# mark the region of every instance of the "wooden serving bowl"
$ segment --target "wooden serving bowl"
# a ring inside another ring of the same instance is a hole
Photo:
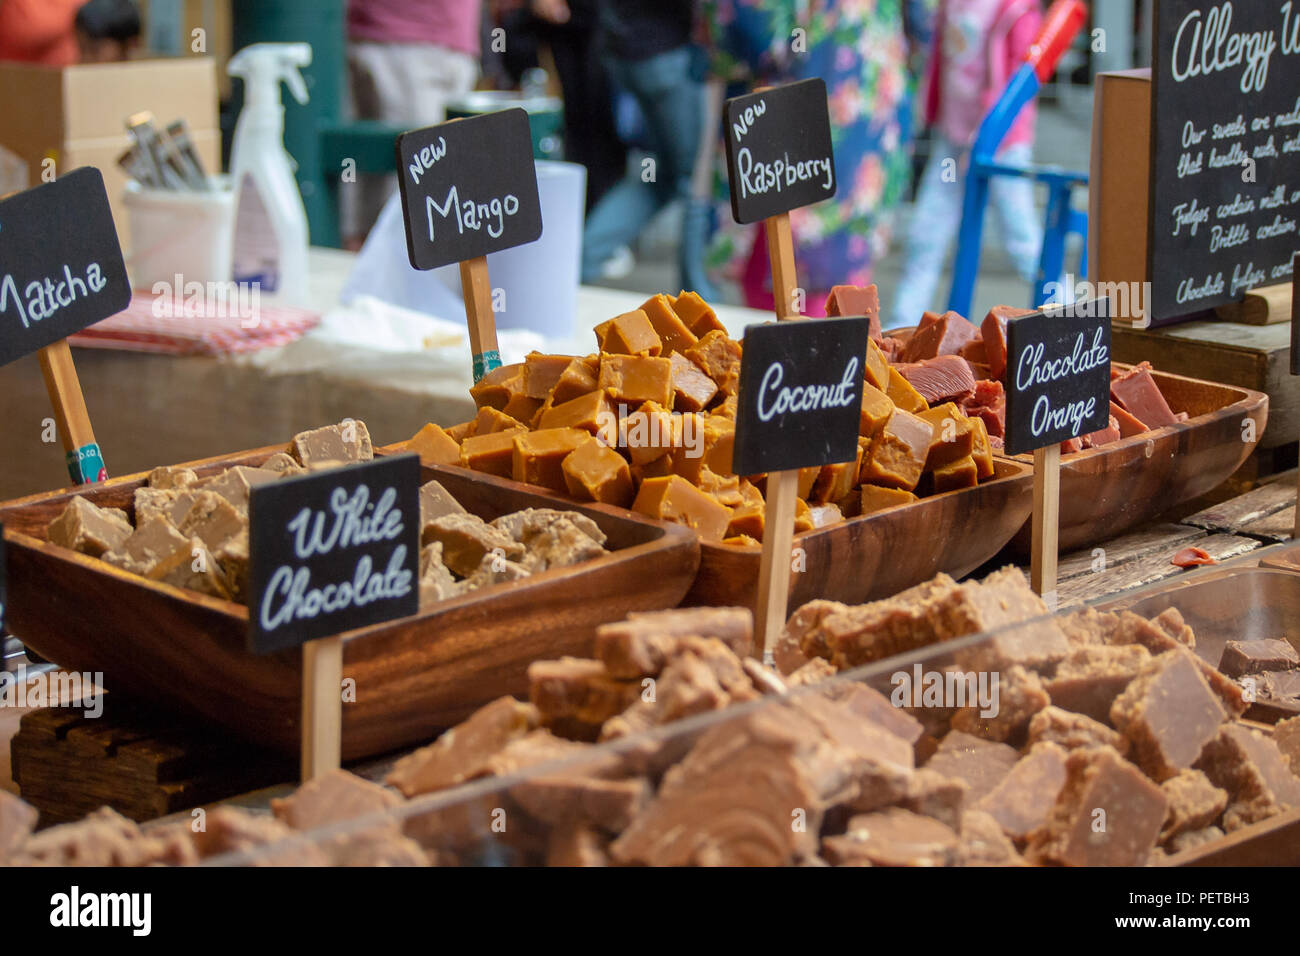
[[[487,519],[530,507],[566,508],[588,514],[608,536],[609,556],[455,597],[410,617],[349,632],[344,637],[344,677],[356,680],[356,700],[343,706],[343,758],[352,760],[423,742],[499,695],[527,693],[526,667],[535,659],[591,655],[595,628],[633,612],[676,607],[690,587],[700,560],[695,534],[618,509],[563,501],[536,489],[457,468],[424,468],[422,480],[438,479],[469,510]],[[8,550],[9,605],[6,617],[11,632],[37,653],[71,671],[103,673],[104,687],[217,723],[254,742],[294,755],[300,745],[301,655],[298,650],[256,657],[246,647],[248,609],[241,605],[143,578],[48,542],[45,528],[77,493],[102,506],[132,509],[133,493],[148,477],[140,473],[97,485],[40,494],[0,504],[0,517]],[[282,448],[278,446],[186,464],[203,476],[236,464],[257,465]]]
[[[1161,512],[1208,492],[1230,477],[1255,449],[1268,420],[1268,397],[1265,393],[1152,370],[1152,377],[1174,412],[1187,412],[1190,419],[1099,447],[1061,456],[1059,549],[1063,553],[1110,539],[1158,516]],[[1027,520],[1012,542],[1019,555],[1031,553],[1031,524]],[[1246,441],[1245,420],[1253,419],[1255,442]],[[1016,458],[1031,463],[1032,455]]]
[[[822,598],[853,604],[889,596],[945,572],[959,577],[982,565],[1000,551],[1032,513],[1032,468],[1010,459],[995,459],[995,477],[975,487],[948,492],[795,536],[795,547],[805,549],[806,569],[791,575],[788,607],[792,611],[811,599]],[[761,548],[728,546],[702,541],[700,570],[684,604],[755,607]]]

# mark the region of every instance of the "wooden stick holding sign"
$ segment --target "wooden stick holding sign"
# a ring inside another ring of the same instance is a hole
[[[836,185],[826,90],[823,80],[815,79],[764,89],[725,102],[726,152],[733,217],[740,224],[763,222],[772,277],[775,315],[780,322],[802,318],[789,210],[834,197]],[[763,456],[758,445],[749,444],[742,456],[741,423],[747,400],[754,403],[748,414],[749,441],[767,441],[772,423],[757,411],[767,366],[755,372],[750,363],[750,337],[747,333],[742,368],[751,368],[748,392],[743,371],[734,470],[738,474],[767,473],[763,547],[756,598],[756,645],[767,658],[773,641],[784,627],[789,593],[798,469],[846,459],[823,457],[830,452],[819,444],[819,416],[793,414],[793,433],[808,444],[807,451],[816,461],[801,461],[803,449],[786,448],[781,455]],[[784,338],[792,356],[802,355],[809,344],[801,334]],[[824,371],[816,367],[798,370],[813,384]],[[861,402],[861,361],[858,357],[857,403]],[[861,342],[855,356],[866,354],[866,332]],[[835,353],[821,353],[822,361],[834,359]],[[856,454],[856,433],[848,457]],[[837,442],[833,453],[844,451]],[[784,422],[785,412],[776,412]]]
[[[1007,327],[1006,420],[1005,447],[1010,455],[1034,452],[1034,506],[1032,524],[1031,584],[1050,606],[1055,608],[1056,596],[1059,522],[1060,443],[1108,427],[1109,419],[1111,332],[1109,299],[1088,300],[1068,306],[1045,306],[1041,311],[1010,320]]]
[[[73,484],[105,481],[107,475],[66,338],[126,308],[131,298],[130,285],[101,173],[93,167],[82,167],[46,184],[0,200],[0,366],[32,352],[37,352]]]
[[[302,779],[309,780],[340,766],[342,753],[343,632],[411,615],[418,611],[419,458],[406,453],[259,486],[250,495],[250,589],[248,642],[252,653],[267,654],[302,646]]]
[[[541,237],[543,227],[528,115],[523,109],[515,108],[446,123],[402,134],[395,143],[409,260],[414,268],[424,271],[459,262],[475,381],[501,364],[496,331],[493,295],[486,256],[492,253],[534,241]]]

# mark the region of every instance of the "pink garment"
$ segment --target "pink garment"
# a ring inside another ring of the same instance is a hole
[[[1040,28],[1042,15],[1038,0],[943,0],[937,14],[927,80],[925,119],[951,141],[963,146],[970,145],[984,116],[1002,94],[1012,75],[1021,65]],[[1032,101],[1025,106],[1001,143],[1003,147],[1033,141],[1036,110]]]
[[[348,35],[350,39],[387,43],[418,43],[438,46],[478,56],[480,51],[481,0],[348,0]]]

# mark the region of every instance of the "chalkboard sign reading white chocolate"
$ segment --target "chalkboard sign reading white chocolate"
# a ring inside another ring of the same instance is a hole
[[[825,81],[816,78],[763,90],[728,100],[724,112],[726,155],[733,216],[738,223],[752,223],[833,197],[837,189]]]
[[[449,122],[404,134],[397,138],[397,164],[410,262],[415,269],[427,270],[482,256],[538,240],[542,233],[542,218],[527,112],[517,108]]]
[[[1008,321],[1007,333],[1008,345],[1006,380],[1006,448],[1009,454],[1021,454],[1082,436],[1109,426],[1111,332],[1109,299],[1102,298],[1048,309]]]
[[[294,647],[311,640],[416,613],[418,606],[419,465],[417,455],[405,454],[257,486],[252,490],[250,504],[250,649],[255,653],[269,653]]]
[[[101,172],[94,167],[82,167],[48,183],[0,201],[0,366],[45,347],[125,309],[131,299],[131,291]]]
[[[1151,142],[1148,268],[1152,320],[1185,315],[1240,300],[1249,289],[1289,281],[1300,213],[1300,2],[1292,0],[1159,0],[1156,9]]]
[[[761,325],[747,329],[744,339],[732,469],[736,474],[749,475],[849,461],[856,456],[862,398],[863,364],[871,325],[865,316]]]

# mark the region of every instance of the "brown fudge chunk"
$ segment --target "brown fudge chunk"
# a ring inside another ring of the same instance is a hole
[[[829,616],[849,611],[850,607],[842,603],[823,599],[816,599],[801,606],[787,621],[774,650],[775,663],[780,671],[789,674],[801,667],[811,658],[823,658],[829,660],[830,650],[825,644],[821,628],[823,623]]]
[[[155,517],[166,517],[179,499],[183,498],[190,499],[186,493],[170,489],[157,489],[146,487],[140,487],[133,492],[133,509],[135,525],[139,525]]]
[[[668,357],[671,364],[671,377],[674,396],[674,409],[678,411],[690,412],[704,410],[719,392],[715,382],[696,365],[679,353],[675,352]]]
[[[47,537],[51,543],[95,557],[100,557],[106,552],[118,549],[132,533],[132,526],[125,512],[120,509],[102,508],[79,495],[73,497],[58,517],[47,526]]]
[[[1052,743],[1042,743],[1032,748],[990,792],[974,805],[975,809],[982,810],[993,816],[1008,836],[1022,842],[1032,832],[1045,824],[1051,814],[1066,779],[1065,763],[1068,751]]]
[[[729,338],[725,332],[716,330],[706,333],[695,345],[683,351],[686,358],[699,367],[703,373],[715,382],[721,392],[728,395],[737,393],[740,379],[741,345]]]
[[[1228,792],[1231,803],[1224,815],[1224,829],[1230,831],[1267,818],[1286,809],[1300,806],[1300,779],[1295,776],[1275,741],[1257,731],[1236,723],[1228,723],[1220,728],[1217,735],[1204,748],[1195,768],[1204,772],[1212,783]]]
[[[1130,741],[1132,758],[1158,783],[1193,765],[1207,742],[1214,738],[1225,718],[1224,709],[1201,675],[1189,650],[1175,650],[1160,655],[1148,662],[1111,707],[1111,723]]]
[[[560,772],[536,776],[510,789],[511,796],[533,817],[552,826],[588,824],[613,833],[623,830],[650,802],[652,791],[647,781],[641,778],[618,780],[608,780],[575,773]]]
[[[303,835],[299,835],[282,822],[269,815],[252,812],[231,806],[218,805],[207,812],[205,829],[194,834],[193,839],[200,857],[207,858],[226,853],[254,851],[258,854],[254,866],[325,866],[331,862],[326,852]]]
[[[641,696],[640,682],[615,680],[609,676],[601,661],[566,657],[557,660],[535,661],[528,666],[529,699],[539,712],[542,725],[552,729],[562,736],[588,740],[595,740],[603,723],[624,710]]]
[[[553,517],[538,523],[536,529],[525,534],[522,542],[526,552],[520,560],[521,564],[530,571],[538,572],[553,568],[566,567],[603,556],[606,552],[601,543],[585,530],[586,525],[573,521],[569,514],[558,513]],[[602,532],[599,540],[605,540]]]
[[[1054,706],[1050,706],[1034,715],[1029,724],[1027,743],[1030,747],[1039,743],[1053,743],[1067,750],[1085,747],[1110,746],[1122,754],[1126,752],[1128,744],[1126,739],[1107,726],[1085,715]]]
[[[10,854],[16,852],[20,846],[34,830],[39,815],[37,810],[9,791],[0,789],[0,861]]]
[[[960,778],[968,784],[967,803],[973,805],[994,789],[1016,764],[1021,757],[1015,749],[1005,744],[984,739],[959,731],[953,731],[945,736],[924,767],[946,776]]]
[[[439,542],[443,545],[443,562],[454,572],[463,577],[471,576],[479,567],[485,555],[498,555],[507,560],[516,560],[524,556],[524,547],[497,529],[490,526],[475,514],[447,514],[430,522],[422,528],[421,545]]]
[[[1190,648],[1194,648],[1196,644],[1194,632],[1191,627],[1187,625],[1180,611],[1176,608],[1170,607],[1151,619],[1151,624],[1162,630],[1169,636],[1180,643]]]
[[[1102,723],[1109,723],[1111,708],[1115,700],[1151,659],[1150,653],[1140,645],[1115,646],[1091,645],[1077,648],[1058,666],[1054,676],[1044,685],[1054,705],[1066,710],[1082,714]]]
[[[931,817],[953,828],[958,828],[969,786],[965,781],[940,774],[932,770],[923,768],[911,776],[906,794],[901,801],[903,808],[922,815]]]
[[[852,789],[844,794],[842,802],[852,810],[871,811],[902,800],[914,789],[914,754],[911,744],[838,702],[819,694],[805,694],[793,699],[790,704],[813,722],[829,740],[847,755]]]
[[[593,828],[582,824],[573,824],[554,828],[548,836],[546,867],[604,867],[609,865],[608,840]]]
[[[1270,672],[1260,675],[1249,675],[1240,679],[1244,691],[1247,681],[1255,681],[1255,699],[1262,697],[1274,700],[1294,700],[1300,697],[1300,670]]]
[[[1066,757],[1066,780],[1046,825],[1032,835],[1026,857],[1034,862],[1050,862],[1071,865],[1134,866],[1144,864],[1153,850],[1169,804],[1161,789],[1109,747],[1074,750]]]
[[[927,867],[952,865],[958,857],[959,841],[957,833],[949,826],[937,820],[897,807],[892,807],[882,811],[851,817],[844,835],[828,837],[823,841],[822,855],[834,865],[912,866]]]
[[[1020,866],[1026,863],[1012,841],[1006,835],[997,821],[986,812],[979,810],[966,810],[961,814],[959,831],[960,837],[957,860],[959,866]]]
[[[8,855],[5,861],[9,866],[26,866],[129,867],[159,864],[180,864],[194,862],[195,854],[192,845],[159,835],[155,837],[143,834],[137,824],[107,807],[102,807],[79,821],[53,826],[30,835]]]
[[[1273,738],[1282,754],[1286,757],[1293,772],[1300,772],[1300,716],[1279,721],[1273,728]]]
[[[594,653],[604,664],[611,676],[628,679],[657,675],[679,647],[681,637],[717,637],[738,656],[748,655],[752,644],[753,624],[752,612],[746,608],[692,608],[631,614],[626,621],[603,625],[597,628]]]
[[[1153,655],[1187,647],[1182,642],[1169,634],[1166,630],[1135,614],[1126,611],[1120,613],[1116,630],[1112,636],[1112,644],[1141,644]],[[1241,716],[1249,705],[1243,698],[1242,688],[1232,680],[1195,655],[1193,659],[1209,686],[1220,699],[1230,716]]]
[[[158,578],[167,574],[180,564],[192,561],[190,538],[184,535],[166,518],[158,517],[149,520],[138,526],[119,548],[104,555],[104,560],[132,573]]]
[[[401,797],[394,791],[341,769],[335,769],[304,783],[290,797],[271,800],[271,810],[274,816],[295,830],[309,830],[363,816],[381,813],[402,803]],[[396,819],[379,824],[380,828],[397,830]]]
[[[177,515],[178,507],[173,508],[171,512],[175,524],[182,533],[199,538],[210,549],[218,549],[228,541],[248,529],[248,520],[246,514],[241,514],[229,501],[217,494],[205,491],[184,494],[191,500],[183,515]]]
[[[1227,835],[1217,826],[1211,826],[1201,829],[1182,833],[1172,838],[1165,847],[1170,854],[1176,854],[1223,839]]]
[[[792,688],[817,683],[835,675],[837,672],[834,666],[822,658],[814,658],[785,676],[787,688]]]
[[[979,705],[961,708],[952,716],[952,728],[998,741],[1011,741],[1021,737],[1032,717],[1052,703],[1037,674],[1016,664],[1000,673],[996,712],[993,716],[985,717]]]
[[[463,514],[468,512],[441,483],[434,479],[420,486],[419,495],[420,519],[421,528],[437,518],[452,514]]]
[[[910,744],[915,744],[924,731],[922,723],[901,707],[897,707],[881,693],[861,683],[843,681],[830,685],[826,691],[826,695],[849,709],[859,717],[872,721]]]
[[[482,559],[478,568],[456,587],[460,590],[466,591],[519,580],[530,576],[532,572],[522,564],[508,560],[498,554],[485,554]]]
[[[368,429],[363,421],[346,420],[337,424],[303,432],[294,436],[287,450],[296,461],[309,469],[312,464],[324,462],[349,462],[368,461],[373,458],[373,447]]]
[[[1179,834],[1208,827],[1219,818],[1227,806],[1228,792],[1213,785],[1205,774],[1198,770],[1185,770],[1160,784],[1169,802],[1169,807],[1160,838],[1163,844]]]
[[[263,470],[275,472],[283,478],[298,476],[306,473],[305,469],[286,452],[277,452],[271,456],[259,466]]]
[[[1074,648],[1112,643],[1108,638],[1118,627],[1118,615],[1108,612],[1099,612],[1091,607],[1079,610],[1060,615],[1057,620],[1060,628]]]
[[[1278,639],[1261,639],[1246,641],[1228,641],[1225,646],[1217,669],[1226,676],[1233,678],[1273,671],[1282,671],[1300,667],[1300,655],[1289,642]]]
[[[436,741],[400,759],[389,773],[385,782],[401,791],[407,797],[442,789],[485,775],[490,759],[510,741],[523,735],[537,726],[539,718],[536,708],[506,696],[485,705],[460,724],[447,731]]]

